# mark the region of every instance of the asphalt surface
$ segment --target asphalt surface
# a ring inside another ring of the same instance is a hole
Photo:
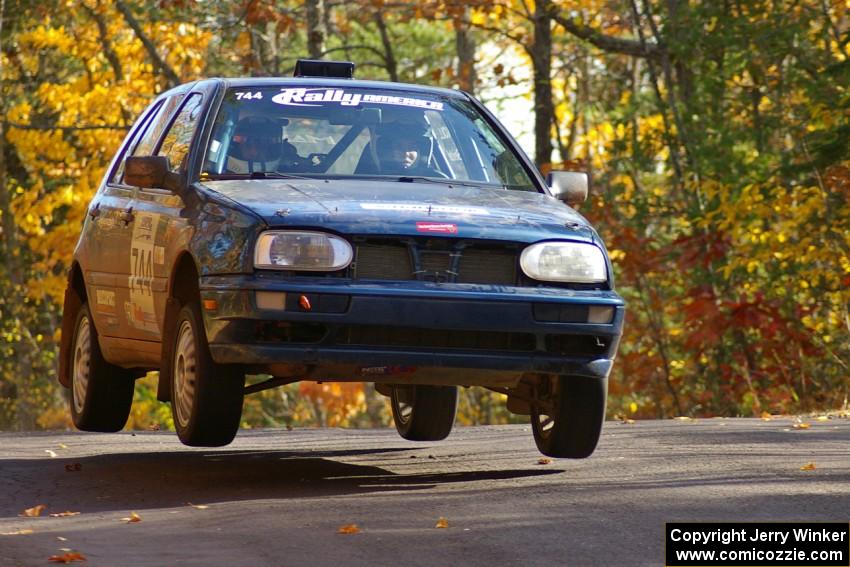
[[[268,565],[329,566],[368,565],[663,565],[665,521],[850,521],[850,419],[809,420],[809,429],[794,429],[791,417],[768,420],[731,419],[607,422],[598,451],[590,459],[540,461],[528,426],[457,428],[445,442],[419,444],[403,440],[392,430],[297,429],[241,431],[233,445],[213,450],[183,447],[171,432],[0,434],[0,535],[0,565],[46,565],[49,556],[79,551],[91,566],[199,565],[256,566]],[[19,517],[24,510],[42,503],[47,506],[40,517]],[[355,523],[359,533],[339,534],[339,528]],[[48,515],[67,511],[80,513],[67,518]],[[127,523],[134,512],[142,521]],[[449,527],[435,528],[441,517]]]

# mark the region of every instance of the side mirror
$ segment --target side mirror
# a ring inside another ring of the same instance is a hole
[[[588,178],[587,173],[571,171],[551,171],[547,177],[547,183],[554,197],[562,201],[571,206],[579,205],[586,201],[588,194]]]
[[[167,156],[132,156],[127,158],[125,165],[124,176],[124,184],[135,186],[149,188],[166,188],[166,180],[170,172],[170,165]]]

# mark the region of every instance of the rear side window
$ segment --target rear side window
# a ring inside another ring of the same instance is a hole
[[[138,143],[140,138],[161,109],[163,103],[160,101],[149,109],[147,113],[143,114],[138,120],[139,126],[133,130],[132,138],[123,148],[123,153],[111,178],[111,183],[117,183],[121,181],[123,175],[126,156],[131,155],[134,148]]]
[[[131,155],[137,156],[154,155],[153,151],[156,145],[167,125],[170,117],[183,98],[181,94],[170,98],[163,104],[147,129],[142,139],[133,151]]]
[[[168,157],[172,172],[185,171],[186,167],[186,160],[191,144],[192,139],[201,115],[202,105],[202,96],[196,93],[191,95],[184,104],[164,138],[157,155]]]
[[[142,127],[137,130],[131,143],[126,147],[125,152],[112,178],[113,183],[122,183],[126,157],[140,155],[150,155],[163,130],[167,124],[168,120],[182,99],[182,94],[168,98],[148,114]]]

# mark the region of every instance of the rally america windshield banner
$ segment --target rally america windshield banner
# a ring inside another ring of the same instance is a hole
[[[443,102],[405,96],[398,96],[383,94],[352,92],[345,89],[329,88],[310,88],[298,87],[296,88],[284,88],[272,98],[273,102],[281,105],[292,106],[319,106],[323,103],[337,103],[343,106],[357,106],[363,103],[382,104],[420,108],[430,110],[442,111],[444,107]]]

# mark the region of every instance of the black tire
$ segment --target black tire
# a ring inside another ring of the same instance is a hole
[[[550,457],[579,459],[588,457],[594,452],[599,440],[605,416],[607,389],[607,379],[599,379],[577,376],[560,376],[552,378],[541,388],[539,394],[549,405],[532,404],[531,422],[535,441],[540,452]]]
[[[116,432],[121,430],[127,422],[132,403],[134,391],[134,379],[130,371],[108,363],[103,357],[98,340],[98,334],[86,302],[79,309],[74,326],[74,333],[71,343],[71,386],[70,407],[73,423],[79,430],[99,432]]]
[[[445,439],[451,431],[455,421],[458,397],[458,390],[456,386],[393,385],[391,399],[392,414],[397,431],[405,439],[415,441],[435,441]]]
[[[178,314],[174,334],[174,344],[170,361],[172,371],[171,388],[171,401],[173,420],[179,438],[185,445],[211,447],[227,445],[232,441],[238,431],[241,417],[244,385],[244,374],[229,366],[216,364],[212,359],[207,341],[199,306],[196,301],[182,307]]]

